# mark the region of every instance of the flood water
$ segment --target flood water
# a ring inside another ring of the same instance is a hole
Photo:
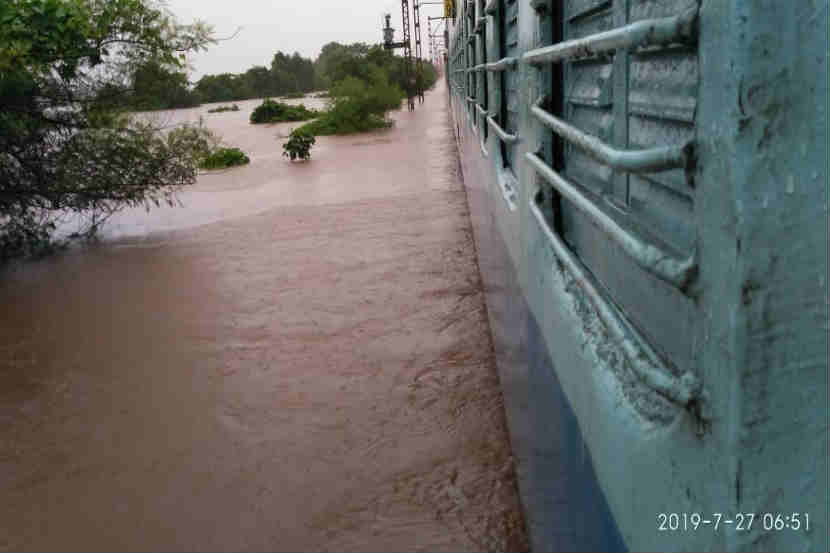
[[[295,124],[251,126],[247,117],[258,101],[238,102],[242,111],[207,114],[208,106],[158,115],[172,123],[199,118],[252,158],[249,166],[201,175],[196,185],[179,194],[183,207],[124,211],[108,224],[100,242],[0,271],[0,550],[517,550],[526,545],[463,185],[460,181],[445,88],[440,84],[414,112],[397,112],[395,128],[363,135],[318,138],[311,163],[290,163],[282,156],[281,139]]]

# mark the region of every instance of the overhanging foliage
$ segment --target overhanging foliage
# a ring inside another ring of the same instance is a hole
[[[57,216],[68,211],[94,211],[108,214],[124,206],[171,202],[176,188],[194,182],[198,156],[193,150],[199,134],[164,136],[151,127],[117,112],[118,99],[130,90],[130,77],[137,67],[151,62],[172,68],[182,67],[185,52],[201,49],[212,41],[210,28],[202,24],[180,26],[160,5],[150,0],[6,0],[0,3],[0,260],[46,248]]]

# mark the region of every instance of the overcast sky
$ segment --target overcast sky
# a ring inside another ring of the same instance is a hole
[[[183,24],[198,18],[214,26],[217,37],[228,37],[238,28],[242,28],[236,37],[213,46],[208,51],[193,55],[190,60],[192,67],[191,80],[195,80],[207,73],[240,73],[255,65],[269,66],[273,55],[279,50],[290,54],[296,51],[305,57],[316,58],[324,44],[333,41],[344,43],[360,42],[377,43],[382,41],[382,14],[387,11],[392,13],[392,25],[396,30],[396,41],[401,39],[401,24],[400,1],[392,0],[167,0],[168,7]],[[421,8],[423,55],[428,56],[427,16],[441,16],[443,9],[441,5],[426,5]]]

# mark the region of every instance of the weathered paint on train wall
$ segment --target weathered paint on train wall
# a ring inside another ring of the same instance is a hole
[[[535,551],[621,551],[626,549],[598,483],[575,415],[553,369],[545,340],[522,291],[517,269],[512,260],[500,226],[507,212],[496,175],[485,170],[486,165],[469,161],[481,155],[479,137],[468,128],[460,130],[459,139],[463,171],[483,280],[513,451],[528,530]],[[457,120],[463,122],[465,114],[455,109]]]
[[[498,15],[484,13],[498,1],[465,2],[450,25],[449,79],[465,181],[468,192],[522,494],[534,550],[829,550],[828,540],[828,230],[827,143],[828,53],[826,0],[798,3],[726,1],[630,0],[617,12],[612,2],[588,2],[595,33],[620,26],[619,11],[665,18],[682,9],[696,9],[696,59],[679,58],[662,73],[648,67],[626,65],[626,99],[634,88],[681,97],[669,119],[689,122],[696,158],[683,205],[669,196],[652,204],[672,217],[653,219],[673,251],[693,250],[697,272],[691,285],[678,292],[646,275],[589,223],[569,243],[580,247],[576,259],[590,268],[583,279],[559,258],[548,227],[534,213],[535,196],[547,186],[526,160],[525,154],[546,152],[552,136],[530,113],[536,99],[550,91],[548,69],[516,63],[518,125],[504,131],[518,135],[511,173],[505,170],[499,134],[485,120],[501,102],[498,73],[487,71],[472,84],[460,70],[501,59],[494,33]],[[686,405],[671,401],[630,371],[638,352],[647,355],[655,335],[672,368],[690,371],[700,382],[700,397]],[[518,52],[551,44],[537,8],[552,10],[556,0],[518,0]],[[659,513],[699,513],[705,518],[755,512],[757,522],[746,532],[727,525],[661,532]],[[625,139],[641,147],[666,146],[666,138],[685,136],[686,130],[669,132],[627,116]],[[636,328],[630,341],[614,338],[584,279],[600,283],[592,288],[609,303],[624,302],[625,310],[616,310],[625,328]],[[802,529],[764,530],[762,514],[801,514]],[[597,98],[619,97],[619,83],[598,83]],[[623,182],[614,174],[605,174],[612,194]],[[675,325],[672,333],[662,337],[649,326]],[[674,205],[684,206],[682,224],[673,224]],[[662,189],[676,186],[674,176],[661,174]],[[586,169],[600,175],[602,163],[587,159]],[[470,35],[479,57],[462,50]],[[803,529],[804,514],[810,514],[810,532]],[[469,10],[474,10],[468,30],[463,27]],[[648,211],[633,214],[649,221]],[[617,131],[607,127],[609,142]]]

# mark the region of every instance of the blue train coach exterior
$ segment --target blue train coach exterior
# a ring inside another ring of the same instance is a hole
[[[461,161],[470,204],[522,497],[534,550],[828,550],[828,194],[827,190],[828,0],[458,0],[449,29],[447,75]]]

